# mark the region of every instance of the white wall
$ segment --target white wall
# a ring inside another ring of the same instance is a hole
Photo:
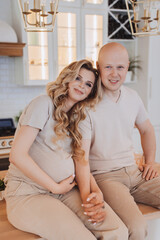
[[[0,118],[5,118],[10,117],[14,118],[18,113],[19,115],[19,111],[23,110],[23,109],[27,103],[28,104],[31,99],[40,94],[45,92],[45,87],[30,87],[20,86],[15,84],[15,79],[14,75],[15,75],[14,61],[14,57],[12,57],[0,56]]]
[[[28,104],[31,99],[40,94],[45,92],[45,87],[36,86],[32,87],[16,85],[15,72],[15,57],[0,56],[0,118],[5,118],[10,117],[14,118],[25,106],[27,104]],[[16,1],[14,0],[0,0],[0,20],[5,21],[12,26],[13,23],[12,18],[13,17],[11,10],[11,1]]]
[[[0,20],[2,20],[6,22],[12,26],[12,21],[11,6],[11,0],[4,0],[0,0]],[[12,0],[13,1],[15,0]]]

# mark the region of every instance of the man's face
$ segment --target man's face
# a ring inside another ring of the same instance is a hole
[[[125,80],[128,69],[129,64],[128,57],[127,53],[123,50],[119,49],[107,49],[109,50],[104,50],[104,51],[101,55],[97,64],[98,69],[99,69],[102,82],[102,83],[106,89],[107,90],[114,92],[118,91]]]

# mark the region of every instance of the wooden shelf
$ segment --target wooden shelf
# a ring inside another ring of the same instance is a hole
[[[16,56],[18,57],[23,56],[23,48],[25,45],[25,43],[10,43],[0,42],[0,56]]]

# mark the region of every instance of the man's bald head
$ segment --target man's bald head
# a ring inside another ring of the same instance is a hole
[[[97,65],[97,69],[99,70],[101,79],[103,85],[107,91],[112,92],[119,94],[119,90],[121,86],[125,80],[129,65],[129,60],[128,53],[125,47],[122,45],[118,43],[113,42],[105,45],[100,49]]]
[[[100,50],[98,58],[98,64],[100,64],[100,63],[104,58],[107,55],[114,54],[115,56],[115,57],[120,54],[129,64],[129,58],[128,53],[126,49],[122,44],[114,42],[110,42],[112,43],[108,43],[103,46]]]

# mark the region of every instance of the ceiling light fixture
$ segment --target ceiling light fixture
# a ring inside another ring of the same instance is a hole
[[[132,33],[132,35],[139,36],[159,35],[160,33],[160,0],[125,0],[126,2],[127,9],[130,25]]]
[[[24,26],[25,31],[30,32],[52,32],[54,27],[57,11],[59,0],[49,0],[51,1],[45,0],[19,0],[19,3],[20,7],[24,22]]]

